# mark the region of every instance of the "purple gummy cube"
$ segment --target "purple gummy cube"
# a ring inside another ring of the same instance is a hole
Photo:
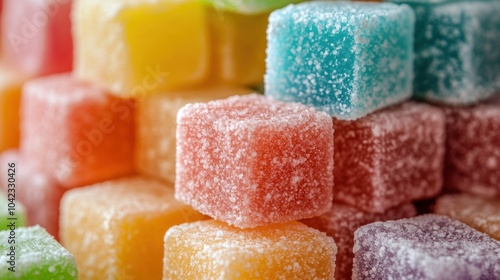
[[[355,233],[353,279],[438,279],[442,280],[475,279],[500,279],[500,242],[493,239],[487,235],[479,232],[460,222],[444,216],[431,214],[408,219],[384,222],[376,222],[359,228]]]

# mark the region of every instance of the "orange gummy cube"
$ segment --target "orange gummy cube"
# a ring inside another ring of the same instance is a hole
[[[21,89],[23,82],[23,78],[16,73],[10,71],[0,65],[0,152],[11,148],[15,148],[19,146],[19,129],[20,123],[19,113],[21,94]]]

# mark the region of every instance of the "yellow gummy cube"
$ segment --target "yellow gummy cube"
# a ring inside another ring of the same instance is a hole
[[[269,13],[253,15],[247,15],[221,11],[209,8],[208,12],[210,23],[212,49],[214,58],[213,63],[215,79],[230,84],[250,86],[263,83],[263,77],[265,72],[266,42],[266,32],[268,21]]]
[[[211,100],[226,98],[230,96],[248,94],[252,92],[251,90],[237,87],[230,87],[216,86],[203,89],[171,92],[149,96],[139,103],[136,113],[137,124],[136,135],[136,168],[142,174],[154,177],[174,183],[175,179],[176,151],[176,122],[178,110],[188,103],[203,102],[207,102]]]
[[[336,246],[332,238],[323,233],[297,222],[292,222],[251,229],[240,229],[215,220],[198,222],[185,224],[170,228],[165,236],[165,249],[163,279],[263,279],[334,279]]]
[[[75,45],[75,72],[78,77],[101,85],[122,96],[134,97],[193,85],[207,80],[210,55],[208,28],[206,26],[206,7],[201,1],[191,0],[151,0],[147,1],[137,0],[78,0],[75,4],[73,16]]]
[[[155,181],[137,177],[131,177],[102,183],[87,187],[66,192],[61,202],[61,221],[60,234],[62,243],[74,256],[79,269],[79,279],[160,279],[162,274],[163,240],[166,231],[172,226],[187,222],[203,219],[205,218],[190,207],[175,200],[173,187],[161,184]]]
[[[19,146],[20,122],[20,110],[21,90],[24,79],[18,74],[0,65],[0,152],[11,148],[15,148]]]

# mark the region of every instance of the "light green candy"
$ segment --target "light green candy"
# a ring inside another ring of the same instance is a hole
[[[304,0],[204,0],[208,3],[214,6],[215,8],[223,10],[245,14],[254,14],[270,12],[277,9],[284,7],[289,4],[293,4],[301,2],[304,2]]]
[[[15,215],[11,215],[9,209],[9,202],[4,194],[0,192],[0,230],[5,230],[9,229],[11,222],[15,222],[15,227],[23,227],[27,225],[26,218],[26,213],[25,209],[21,203],[17,200],[14,201],[15,205],[13,213]],[[9,218],[17,218],[14,220],[9,220]],[[0,239],[0,243],[2,242]]]
[[[38,279],[63,280],[78,279],[78,271],[74,257],[53,238],[46,230],[39,226],[27,227],[15,229],[15,238],[11,237],[11,230],[0,231],[0,279],[4,280],[17,279],[24,279],[28,280]],[[13,263],[12,253],[11,246],[15,246],[15,263]]]

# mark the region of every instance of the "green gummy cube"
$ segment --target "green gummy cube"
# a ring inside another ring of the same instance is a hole
[[[25,209],[21,203],[17,200],[14,201],[15,206],[10,208],[14,210],[9,210],[9,201],[5,195],[2,192],[0,195],[0,230],[5,230],[9,229],[12,222],[15,222],[15,227],[23,227],[27,225],[26,213]]]

